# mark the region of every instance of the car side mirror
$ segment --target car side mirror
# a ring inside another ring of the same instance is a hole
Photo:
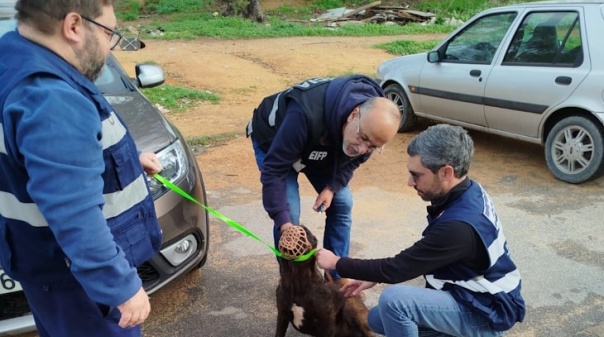
[[[440,61],[441,60],[440,55],[438,51],[429,51],[427,55],[427,61],[430,63],[435,63]]]
[[[158,86],[165,82],[165,77],[162,68],[159,66],[151,64],[137,64],[135,67],[136,77],[137,83],[140,88],[150,88]]]

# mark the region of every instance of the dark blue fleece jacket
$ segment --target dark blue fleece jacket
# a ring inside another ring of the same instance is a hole
[[[285,177],[294,164],[300,161],[304,150],[311,144],[320,143],[331,148],[335,154],[335,161],[326,162],[329,167],[314,167],[304,171],[308,172],[328,174],[330,178],[327,185],[336,193],[348,184],[352,177],[355,169],[369,158],[370,154],[352,158],[346,156],[342,151],[343,137],[343,128],[350,113],[358,106],[371,97],[383,97],[383,93],[379,85],[369,78],[361,75],[333,78],[325,88],[320,89],[324,97],[324,105],[303,109],[304,99],[286,99],[285,107],[286,111],[278,130],[272,141],[263,163],[261,171],[261,179],[263,186],[263,200],[264,206],[276,227],[291,221],[286,196]],[[309,138],[309,116],[315,116],[320,113],[324,122],[324,135],[313,135],[314,139]],[[309,90],[297,95],[312,95]],[[285,96],[289,95],[284,91]]]

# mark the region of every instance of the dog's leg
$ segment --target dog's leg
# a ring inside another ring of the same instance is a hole
[[[279,284],[276,290],[276,299],[277,317],[277,321],[275,333],[275,337],[285,337],[286,332],[289,324],[288,311],[287,305],[290,301],[288,300],[281,284]]]
[[[285,336],[289,323],[288,319],[284,313],[278,312],[277,320],[277,324],[276,328],[275,337],[285,337]]]

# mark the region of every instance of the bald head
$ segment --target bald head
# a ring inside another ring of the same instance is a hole
[[[362,126],[363,132],[367,138],[373,144],[381,146],[392,140],[398,131],[401,115],[395,103],[388,99],[383,97],[375,97],[368,100],[359,106],[362,119]]]

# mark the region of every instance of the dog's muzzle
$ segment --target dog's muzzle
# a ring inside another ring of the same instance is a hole
[[[299,257],[312,250],[312,245],[309,240],[307,236],[306,231],[300,226],[294,226],[286,229],[281,235],[278,246],[279,250],[284,258],[288,260],[293,260]]]

